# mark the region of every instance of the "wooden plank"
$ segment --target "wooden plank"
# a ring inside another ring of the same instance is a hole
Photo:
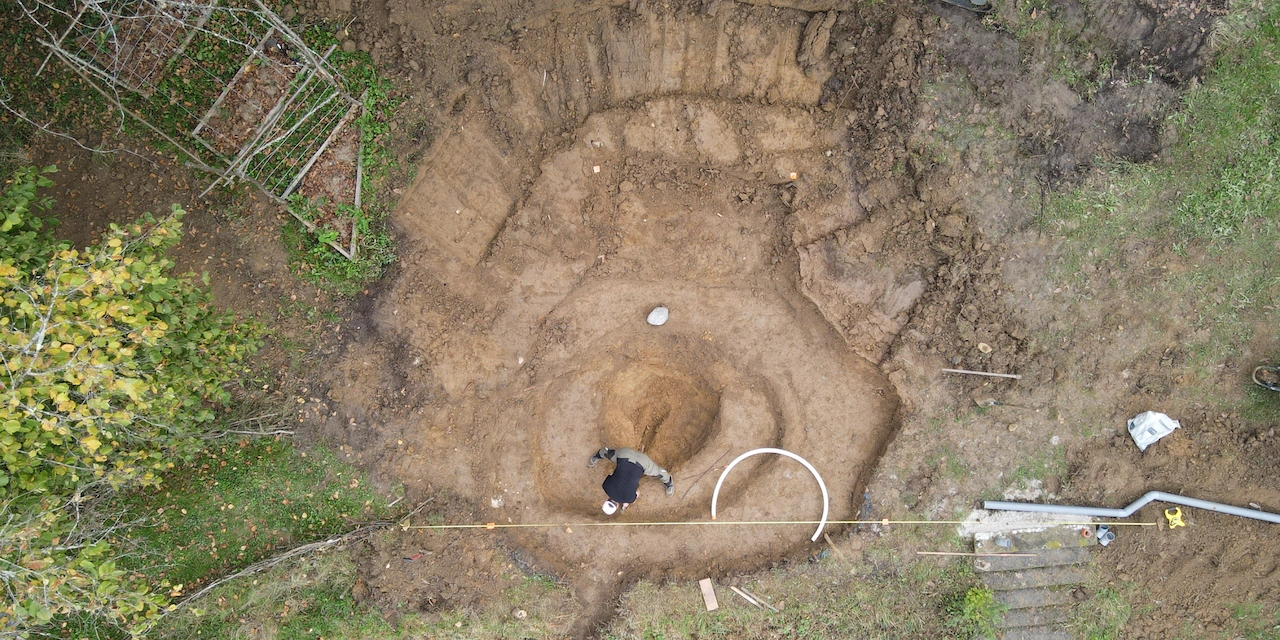
[[[1045,567],[1072,565],[1088,563],[1091,555],[1088,547],[1069,547],[1057,549],[1048,549],[1029,554],[985,555],[986,561],[982,566],[974,566],[978,571],[987,572],[1013,571]]]
[[[847,560],[843,553],[835,544],[826,532],[823,532],[823,538],[828,543],[829,547],[842,563],[847,563]]]
[[[775,613],[780,613],[780,610],[770,604],[761,597],[743,588],[741,591],[747,595],[754,599],[768,609]]]
[[[1001,631],[1003,640],[1073,640],[1073,636],[1066,631],[1050,626],[1044,625],[1045,626],[1013,628]]]
[[[989,553],[967,552],[951,552],[929,551],[916,551],[917,555],[948,556],[971,557],[1037,557],[1036,553]]]
[[[1021,627],[1042,627],[1065,621],[1070,617],[1071,609],[1067,607],[1053,606],[1018,609],[1005,612],[995,626],[999,629],[1007,629]]]
[[[1073,600],[1070,588],[1053,589],[1049,588],[1033,588],[1031,589],[1019,589],[995,592],[995,600],[1010,610],[1035,607],[1045,607],[1072,604]]]
[[[737,588],[732,586],[730,588],[732,591],[757,608],[764,608],[752,598]]]
[[[944,368],[940,371],[948,373],[974,375],[983,376],[1005,378],[1020,380],[1022,376],[1017,374],[1008,374],[989,372],[968,370]]]
[[[988,587],[995,591],[999,591],[1085,583],[1091,577],[1086,569],[1076,566],[1059,566],[1057,567],[1037,568],[1020,571],[996,572],[984,574],[982,579]]]
[[[718,603],[710,577],[699,581],[699,585],[702,593],[707,611],[712,611],[718,609]]]

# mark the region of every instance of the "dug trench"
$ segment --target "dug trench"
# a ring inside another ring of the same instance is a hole
[[[587,456],[602,446],[641,448],[676,476],[674,498],[646,479],[639,500],[616,520],[633,523],[706,518],[718,466],[747,449],[778,446],[803,456],[824,474],[833,520],[855,517],[877,461],[895,435],[903,386],[959,331],[953,363],[1012,370],[1052,367],[1000,296],[1002,239],[1017,242],[1028,217],[1002,188],[971,189],[979,161],[934,167],[913,147],[932,119],[983,92],[1019,134],[1012,146],[1040,153],[1011,153],[1008,165],[1044,184],[1071,179],[1089,148],[1148,155],[1155,135],[1108,137],[1107,130],[1158,120],[1179,80],[1172,71],[1136,109],[1119,95],[1087,103],[1051,81],[996,100],[992,85],[1007,81],[1020,62],[973,17],[944,7],[761,6],[734,3],[508,6],[430,8],[412,1],[357,7],[356,39],[384,65],[404,65],[436,133],[392,216],[401,262],[344,323],[344,351],[331,359],[319,394],[301,412],[312,428],[386,485],[403,484],[414,498],[436,497],[443,516],[456,521],[554,525],[481,534],[409,530],[371,545],[359,589],[389,611],[405,605],[431,612],[485,600],[510,562],[569,582],[582,609],[572,634],[586,637],[614,614],[619,592],[636,580],[723,576],[810,555],[808,526],[739,528],[571,527],[574,522],[599,521],[605,465],[587,468]],[[722,487],[721,518],[728,520],[811,520],[822,511],[812,476],[788,460],[757,456],[738,466]],[[923,82],[939,83],[967,71],[973,79],[959,95],[921,95]],[[670,308],[671,320],[658,328],[644,318],[658,304]],[[433,551],[430,562],[388,562],[422,549]],[[304,6],[303,14],[327,15],[350,7]],[[1106,36],[1109,22],[1094,19],[1088,27]],[[980,50],[996,62],[973,63]]]

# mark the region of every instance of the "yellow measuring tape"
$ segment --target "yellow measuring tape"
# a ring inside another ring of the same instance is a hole
[[[737,526],[816,525],[820,521],[712,521],[608,522],[520,523],[494,523],[437,524],[413,525],[403,520],[400,525],[402,529],[484,529],[488,530],[518,528],[599,527],[685,526]],[[854,525],[861,524],[886,526],[891,525],[939,525],[984,524],[976,522],[952,520],[827,520],[826,525]],[[1096,522],[1048,522],[1044,523],[1017,523],[1022,527],[1081,526],[1103,524]],[[1106,522],[1111,526],[1157,526],[1156,522]]]

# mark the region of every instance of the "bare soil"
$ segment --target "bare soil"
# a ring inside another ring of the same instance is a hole
[[[247,61],[228,87],[217,108],[206,114],[207,118],[199,137],[208,140],[215,150],[224,156],[235,158],[241,151],[243,145],[253,139],[264,124],[267,117],[281,101],[287,99],[290,85],[301,69],[300,65],[291,62],[286,55],[272,52],[260,55]]]
[[[717,473],[730,457],[754,447],[785,447],[815,463],[831,493],[831,518],[963,515],[992,490],[1023,489],[1013,478],[1029,461],[1065,459],[1042,484],[1049,498],[1119,507],[1151,488],[1278,510],[1275,431],[1188,401],[1179,343],[1188,321],[1064,288],[1051,276],[1061,242],[1033,224],[1043,193],[1077,184],[1096,156],[1159,162],[1166,116],[1209,59],[1208,35],[1221,5],[1176,0],[1054,4],[1055,18],[1114,57],[1116,70],[1085,92],[1062,81],[1056,62],[1071,51],[1028,49],[1009,33],[949,5],[798,3],[437,3],[334,0],[298,6],[301,17],[351,20],[350,40],[400,81],[409,98],[394,125],[397,155],[418,168],[392,216],[401,261],[382,282],[351,302],[317,374],[304,382],[303,422],[386,486],[402,482],[413,498],[440,495],[445,519],[557,525],[506,532],[436,534],[410,529],[371,547],[360,584],[384,610],[480,606],[516,564],[569,582],[582,606],[566,630],[585,637],[613,615],[619,593],[635,580],[737,574],[812,554],[811,528],[573,528],[563,524],[598,519],[607,464],[588,470],[586,458],[602,445],[642,448],[677,477],[675,498],[647,479],[621,521],[705,519]],[[1277,601],[1276,531],[1262,524],[1195,512],[1187,529],[1126,531],[1097,557],[1104,571],[1142,596],[1125,636],[1152,637],[1186,629],[1212,636],[1233,602]],[[282,213],[264,208],[233,224],[212,215],[213,203],[194,214],[182,264],[212,270],[216,297],[230,307],[264,310],[287,297],[320,300],[288,278],[270,233]],[[724,519],[813,519],[822,510],[811,476],[785,459],[754,458],[727,478],[720,506]],[[1122,290],[1158,276],[1141,261],[1188,269],[1192,259],[1144,246],[1135,263],[1088,265],[1091,282]],[[108,212],[139,205],[106,168],[81,162],[58,188],[78,207],[87,180]],[[1185,427],[1143,455],[1124,436],[1123,419],[1149,408],[1173,414]],[[1229,390],[1246,383],[1256,357],[1277,347],[1269,332],[1207,382]],[[1020,373],[1020,382],[941,376],[947,366]],[[643,321],[658,304],[672,311],[662,328]],[[988,397],[1008,404],[977,412],[973,402]],[[849,534],[872,539],[887,532],[878,527]]]
[[[332,369],[324,435],[347,440],[390,480],[419,492],[429,483],[477,499],[492,521],[557,523],[601,518],[603,468],[587,469],[585,459],[601,445],[642,448],[676,475],[677,497],[665,498],[657,483],[641,485],[641,499],[620,518],[632,522],[699,518],[708,510],[715,477],[702,474],[750,447],[781,447],[800,454],[824,471],[833,519],[851,519],[862,501],[862,487],[894,427],[897,401],[891,385],[875,367],[926,289],[926,275],[940,264],[924,228],[924,208],[886,210],[900,189],[894,184],[860,184],[865,162],[892,167],[892,152],[854,152],[848,112],[837,113],[826,52],[838,14],[808,30],[804,12],[726,4],[637,13],[623,9],[533,21],[514,42],[469,42],[469,87],[451,99],[447,119],[391,220],[401,233],[400,271],[357,320],[349,354]],[[522,530],[512,538],[572,585],[587,608],[578,634],[607,618],[620,586],[641,577],[691,577],[764,566],[804,550],[809,528],[764,532],[724,528],[680,531],[645,527],[582,531],[558,527]],[[747,520],[814,519],[823,508],[811,477],[792,462],[753,457],[725,481],[722,518]],[[914,65],[880,61],[878,102],[911,90]],[[901,57],[897,46],[921,35],[918,22],[904,18],[885,35],[884,58]],[[671,308],[672,320],[658,329],[643,322],[650,308]],[[822,51],[803,65],[795,57],[801,40]],[[885,220],[868,221],[871,212],[884,208]]]

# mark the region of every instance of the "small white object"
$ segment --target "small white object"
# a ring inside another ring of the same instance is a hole
[[[718,604],[711,578],[706,578],[699,581],[699,586],[704,599],[704,603],[707,611],[712,611],[718,609]]]
[[[602,508],[603,512],[607,515],[612,515],[617,512],[619,506],[618,503],[612,500],[607,500],[603,503]]]
[[[647,322],[653,326],[661,326],[668,320],[669,312],[667,308],[663,306],[660,306],[653,309],[647,317]]]
[[[1127,424],[1129,433],[1141,451],[1180,427],[1180,423],[1163,413],[1149,411],[1140,414],[1129,420]]]
[[[600,166],[596,165],[597,166],[593,166],[593,173],[598,174],[601,170]]]

